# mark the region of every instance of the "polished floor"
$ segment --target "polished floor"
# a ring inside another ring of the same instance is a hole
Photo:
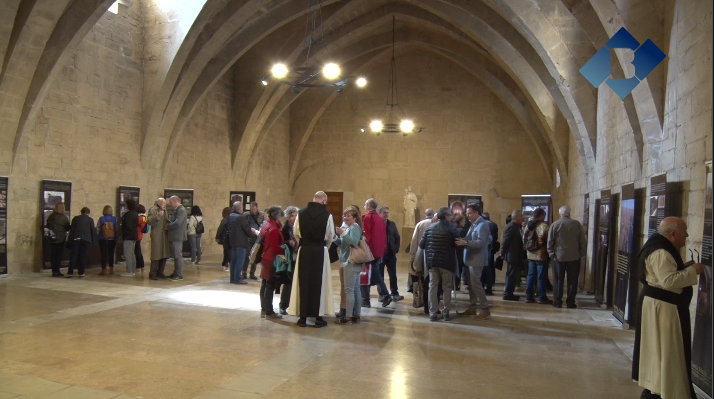
[[[363,309],[363,324],[348,326],[331,325],[321,329],[296,327],[294,316],[274,321],[259,318],[258,282],[245,286],[230,285],[216,257],[208,257],[200,267],[185,265],[184,282],[150,281],[147,277],[97,276],[97,269],[89,270],[86,278],[57,279],[46,273],[0,278],[0,399],[11,398],[108,398],[361,398],[637,398],[641,390],[629,379],[633,333],[622,329],[610,312],[597,307],[591,296],[580,296],[578,309],[557,309],[547,305],[505,302],[500,299],[502,284],[497,285],[496,296],[490,297],[493,317],[482,322],[466,316],[452,318],[452,322],[430,322],[420,309],[412,308],[411,295],[403,291],[406,300],[385,308]],[[399,262],[399,277],[402,287],[406,281],[406,263]],[[457,294],[457,310],[464,310],[468,296]],[[338,296],[337,264],[333,266],[333,282]],[[372,305],[378,306],[373,286]]]

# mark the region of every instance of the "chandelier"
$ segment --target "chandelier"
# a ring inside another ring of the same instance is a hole
[[[306,15],[305,35],[300,47],[300,54],[305,54],[304,62],[298,62],[297,58],[289,67],[284,63],[278,63],[272,66],[271,75],[274,80],[280,83],[290,85],[292,92],[296,94],[300,92],[301,88],[320,87],[330,87],[341,93],[348,82],[352,80],[352,76],[344,76],[339,65],[334,62],[327,62],[320,64],[313,62],[311,65],[310,59],[311,53],[316,52],[320,45],[331,56],[325,42],[321,9],[321,0],[308,0],[308,11]],[[354,83],[359,87],[365,87],[368,81],[363,77],[358,77]],[[261,82],[265,87],[270,83],[269,79],[263,75]]]
[[[378,135],[382,133],[401,133],[405,136],[414,131],[421,132],[424,128],[415,126],[412,120],[407,118],[399,105],[398,99],[397,80],[395,53],[395,22],[396,18],[393,16],[391,68],[387,96],[387,103],[381,111],[378,118],[372,121],[369,126],[372,131]],[[402,116],[401,122],[397,123],[394,114],[394,107],[398,109]],[[383,122],[382,117],[388,107],[386,122]],[[365,128],[363,127],[359,129],[364,132]]]

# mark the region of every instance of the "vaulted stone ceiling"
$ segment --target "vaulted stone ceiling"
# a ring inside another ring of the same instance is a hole
[[[554,165],[567,177],[569,134],[576,143],[585,172],[595,166],[597,92],[578,70],[625,23],[622,11],[610,0],[323,0],[324,33],[331,53],[349,73],[365,73],[390,57],[392,16],[397,17],[397,53],[429,52],[455,63],[490,88],[515,115],[532,141],[547,175],[551,175]],[[120,0],[120,5],[140,1],[144,22],[144,95],[142,107],[141,160],[143,168],[163,171],[193,111],[211,88],[227,73],[232,73],[237,94],[234,130],[231,134],[232,161],[234,177],[244,180],[253,150],[278,117],[297,104],[299,112],[291,112],[290,182],[294,181],[303,148],[320,116],[338,94],[331,91],[306,90],[295,96],[285,84],[260,85],[259,78],[274,60],[295,60],[300,54],[308,1],[219,0]],[[0,148],[0,161],[15,165],[25,151],[33,126],[52,79],[58,75],[83,38],[115,0],[4,0],[0,5],[0,93],[1,142],[14,144]],[[647,139],[662,136],[663,72],[660,67],[624,101],[641,163]],[[651,38],[660,48],[664,39],[660,29],[663,0],[633,2],[627,7],[654,15],[655,23],[627,27],[635,36]],[[612,75],[623,74],[628,61],[618,57],[613,63]],[[311,56],[319,59],[325,55],[318,53]]]

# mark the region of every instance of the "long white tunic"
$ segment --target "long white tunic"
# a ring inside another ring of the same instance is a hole
[[[640,357],[638,385],[660,395],[664,399],[690,399],[689,377],[688,377],[679,318],[676,305],[665,302],[649,297],[644,297],[642,307]],[[684,287],[695,285],[698,281],[696,270],[690,266],[678,272],[675,260],[666,250],[661,249],[653,252],[645,261],[646,279],[649,285],[680,294]]]
[[[329,215],[325,234],[326,245],[324,248],[324,255],[322,279],[322,285],[320,298],[320,315],[329,315],[334,313],[334,304],[332,280],[332,276],[329,258],[328,249],[335,238],[335,230],[332,215]],[[290,298],[290,304],[288,310],[288,315],[300,316],[300,286],[299,277],[300,258],[299,254],[302,248],[299,248],[294,272],[293,274],[294,278]],[[298,242],[301,238],[300,234],[299,219],[299,214],[293,227],[294,234]]]

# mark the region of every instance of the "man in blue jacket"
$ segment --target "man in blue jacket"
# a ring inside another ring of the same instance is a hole
[[[480,281],[483,270],[488,264],[488,260],[490,252],[491,233],[490,232],[490,222],[483,217],[480,207],[476,204],[472,204],[467,207],[466,215],[471,223],[471,225],[465,238],[456,238],[456,246],[465,246],[464,261],[469,271],[469,282],[468,287],[470,302],[469,309],[462,314],[476,316],[479,320],[488,318],[490,314],[489,304],[488,304],[485,291]],[[477,316],[477,309],[480,304],[482,311]]]

